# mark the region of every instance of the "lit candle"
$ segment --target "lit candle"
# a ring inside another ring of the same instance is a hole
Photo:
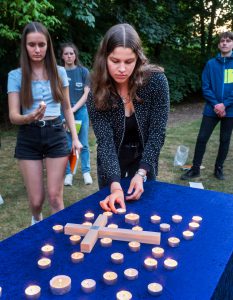
[[[164,253],[164,249],[160,247],[155,247],[153,248],[152,249],[152,254],[155,258],[159,258],[163,257]]]
[[[192,219],[192,221],[199,223],[203,222],[202,221],[202,217],[198,216],[193,216]]]
[[[138,271],[136,269],[132,268],[129,268],[124,271],[124,276],[129,280],[134,280],[138,278]]]
[[[161,223],[160,225],[160,229],[162,232],[166,232],[170,231],[170,224],[165,223]]]
[[[132,299],[132,295],[129,291],[123,290],[121,291],[119,291],[116,295],[116,299],[119,300],[130,300]]]
[[[111,261],[116,264],[120,264],[123,263],[124,257],[125,256],[121,253],[117,252],[112,254],[111,255]]]
[[[199,229],[200,225],[199,223],[195,222],[190,222],[189,225],[189,229],[195,231],[198,229]]]
[[[92,226],[92,223],[88,221],[84,222],[83,221],[82,225],[91,226]]]
[[[136,252],[140,250],[140,243],[136,241],[132,241],[128,243],[128,245],[131,251]]]
[[[0,287],[0,298],[2,295],[2,287]]]
[[[188,230],[184,231],[183,230],[182,236],[183,234],[183,238],[186,240],[190,240],[193,239],[194,235],[194,233],[192,231]]]
[[[112,217],[113,213],[109,211],[106,211],[102,213],[108,217],[108,218]]]
[[[75,252],[71,254],[71,259],[73,263],[78,263],[84,260],[84,254],[81,252]]]
[[[175,223],[180,223],[182,220],[182,216],[180,215],[173,215],[172,217],[172,221]]]
[[[69,292],[71,288],[71,279],[69,276],[63,275],[59,275],[52,278],[49,283],[50,285],[51,292],[55,295],[61,295],[65,294]]]
[[[139,218],[140,218],[138,214],[132,213],[128,213],[130,214],[126,214],[125,217],[125,222],[133,225],[137,225],[139,222]]]
[[[55,225],[51,228],[55,231],[53,232],[59,233],[63,232],[63,226],[61,225]]]
[[[118,214],[125,214],[126,213],[126,209],[122,208],[118,208],[117,211]]]
[[[39,259],[37,263],[39,268],[41,269],[45,269],[50,267],[51,265],[51,260],[48,258],[43,258]]]
[[[134,226],[132,229],[132,230],[137,231],[143,231],[143,228],[140,226]]]
[[[41,248],[42,253],[45,255],[50,255],[54,253],[54,247],[51,245],[48,244],[44,246]]]
[[[111,225],[110,223],[107,227],[109,228],[116,229],[118,228],[118,225],[116,224],[111,223]]]
[[[112,245],[112,239],[110,238],[103,238],[100,240],[101,246],[106,247],[111,247]]]
[[[25,295],[27,299],[38,299],[40,296],[41,290],[40,286],[36,285],[30,285],[32,286],[28,286],[25,290]]]
[[[170,237],[169,239],[168,237],[168,242],[169,246],[174,247],[175,247],[179,246],[180,242],[180,239],[175,237]]]
[[[177,261],[173,259],[167,258],[164,262],[164,267],[169,270],[173,270],[173,269],[177,268],[178,263]]]
[[[155,224],[156,224],[160,223],[161,219],[161,217],[157,215],[152,215],[150,218],[151,222]]]
[[[153,258],[146,258],[144,261],[144,265],[147,270],[153,270],[157,268],[157,260]]]
[[[161,294],[163,290],[163,288],[161,284],[157,283],[153,282],[155,283],[150,283],[148,286],[148,291],[151,295],[156,296]]]
[[[82,291],[86,293],[90,293],[94,291],[96,287],[96,281],[92,279],[86,279],[81,282],[81,287]]]
[[[84,215],[86,220],[90,221],[94,219],[94,213],[89,212]]]
[[[77,235],[73,235],[69,237],[70,241],[72,245],[78,244],[81,240],[81,236]]]
[[[118,275],[114,272],[105,272],[103,275],[103,281],[108,285],[112,285],[116,283],[117,281]]]

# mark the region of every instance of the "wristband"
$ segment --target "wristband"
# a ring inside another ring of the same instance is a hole
[[[142,177],[144,183],[145,181],[146,183],[147,177],[144,173],[144,172],[138,170],[136,173],[137,174]]]

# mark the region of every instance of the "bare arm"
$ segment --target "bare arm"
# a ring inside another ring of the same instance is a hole
[[[84,88],[84,92],[82,96],[72,108],[72,112],[74,113],[78,110],[86,103],[88,94],[90,90],[89,86],[85,86]]]

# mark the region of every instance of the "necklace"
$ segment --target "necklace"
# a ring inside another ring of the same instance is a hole
[[[130,100],[129,94],[126,96],[120,95],[121,98],[123,103],[126,104],[130,103],[131,102],[131,98]]]

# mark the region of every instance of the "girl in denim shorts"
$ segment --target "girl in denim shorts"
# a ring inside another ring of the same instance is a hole
[[[43,160],[45,165],[47,176],[47,191],[52,214],[64,208],[63,197],[63,184],[65,169],[70,151],[67,144],[66,134],[60,116],[61,106],[72,137],[72,150],[74,154],[76,151],[80,152],[82,146],[77,137],[74,119],[69,100],[69,85],[65,69],[62,67],[57,66],[52,43],[51,38],[47,30],[41,23],[35,22],[31,22],[24,28],[21,40],[20,68],[11,71],[8,75],[8,93],[9,113],[10,121],[14,124],[20,125],[17,140],[15,151],[15,156],[18,160],[21,173],[22,173],[27,192],[32,215],[32,224],[36,223],[42,219],[42,206],[45,199],[45,190],[43,176]]]

